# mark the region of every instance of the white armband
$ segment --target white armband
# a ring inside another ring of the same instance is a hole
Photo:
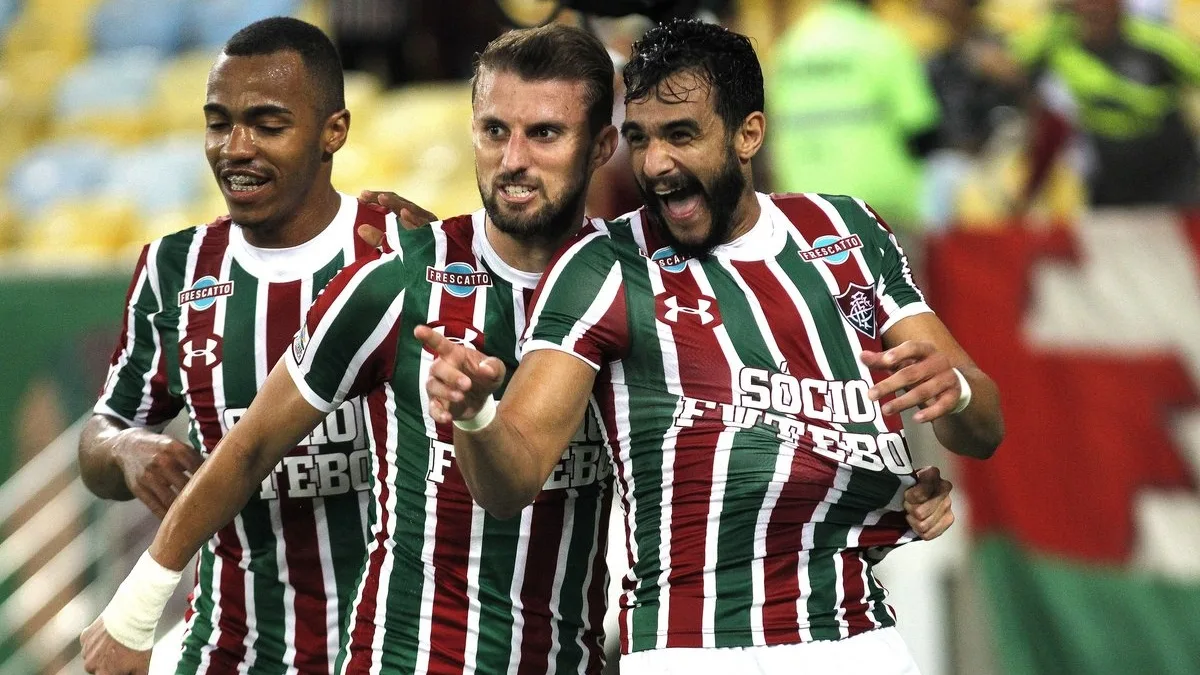
[[[960,395],[956,406],[952,409],[951,414],[955,414],[960,413],[967,408],[971,401],[972,395],[972,391],[968,381],[963,374],[958,368],[951,368],[958,380],[960,388]]]
[[[452,423],[458,428],[467,432],[473,432],[478,431],[488,426],[495,419],[497,408],[497,404],[493,396],[489,396],[483,405],[473,418],[468,420],[456,420]]]
[[[147,550],[139,559],[131,572],[121,584],[110,602],[101,614],[105,629],[117,642],[136,651],[145,651],[153,648],[156,626],[167,602],[182,576],[182,572],[167,569],[155,561]]]

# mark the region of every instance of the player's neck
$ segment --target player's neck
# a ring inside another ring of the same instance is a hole
[[[503,232],[493,224],[490,217],[485,218],[485,234],[489,243],[499,257],[509,266],[520,271],[540,274],[546,270],[553,256],[566,241],[577,233],[584,220],[583,212],[574,215],[573,225],[555,237],[519,237]]]
[[[742,193],[732,216],[734,224],[730,231],[725,243],[732,242],[750,231],[759,220],[762,210],[757,195],[752,186],[748,185],[746,190]]]
[[[341,196],[329,183],[323,189],[316,189],[290,217],[274,227],[243,228],[243,235],[247,243],[258,248],[291,248],[308,242],[326,229],[341,208]]]

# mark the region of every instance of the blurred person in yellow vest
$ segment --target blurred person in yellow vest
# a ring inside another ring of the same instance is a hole
[[[824,0],[814,3],[780,37],[767,61],[766,100],[773,124],[769,148],[774,190],[792,192],[853,193],[871,204],[884,218],[903,229],[915,229],[921,225],[922,157],[933,149],[939,117],[938,105],[916,50],[895,30],[874,14],[865,0]]]

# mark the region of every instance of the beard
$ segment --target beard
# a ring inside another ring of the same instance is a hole
[[[503,233],[521,240],[555,240],[579,223],[574,220],[586,195],[586,181],[578,177],[567,185],[561,198],[548,202],[532,213],[513,213],[503,211],[496,190],[487,190],[480,184],[480,194],[487,214],[494,226]],[[496,177],[495,184],[514,182],[521,177],[521,172],[502,174]]]
[[[747,183],[735,153],[728,151],[724,162],[708,186],[693,174],[687,173],[643,185],[638,182],[650,224],[656,228],[677,253],[686,257],[706,260],[712,249],[726,241],[734,225],[734,213]],[[678,190],[685,196],[696,194],[700,195],[709,213],[711,220],[709,230],[701,241],[686,242],[679,239],[670,229],[665,215],[663,199],[654,191],[661,187]]]

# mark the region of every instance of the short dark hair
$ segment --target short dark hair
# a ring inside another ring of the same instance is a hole
[[[270,17],[250,24],[240,30],[225,43],[222,52],[229,56],[254,56],[274,54],[280,51],[293,51],[298,53],[313,82],[320,114],[328,115],[345,108],[343,71],[340,58],[335,46],[328,36],[316,26],[292,17]]]
[[[729,132],[737,129],[749,113],[764,111],[764,87],[761,66],[750,40],[745,36],[720,26],[693,19],[675,19],[650,29],[633,45],[631,58],[623,70],[626,103],[645,99],[655,94],[658,85],[676,73],[688,71],[696,73],[712,91],[716,111]]]
[[[589,127],[593,135],[612,123],[615,73],[612,60],[603,44],[592,34],[580,28],[555,23],[543,26],[509,31],[491,41],[482,52],[476,55],[472,85],[472,99],[479,74],[484,70],[512,72],[523,79],[534,81],[560,80],[585,82],[586,87],[585,103],[588,107]]]

